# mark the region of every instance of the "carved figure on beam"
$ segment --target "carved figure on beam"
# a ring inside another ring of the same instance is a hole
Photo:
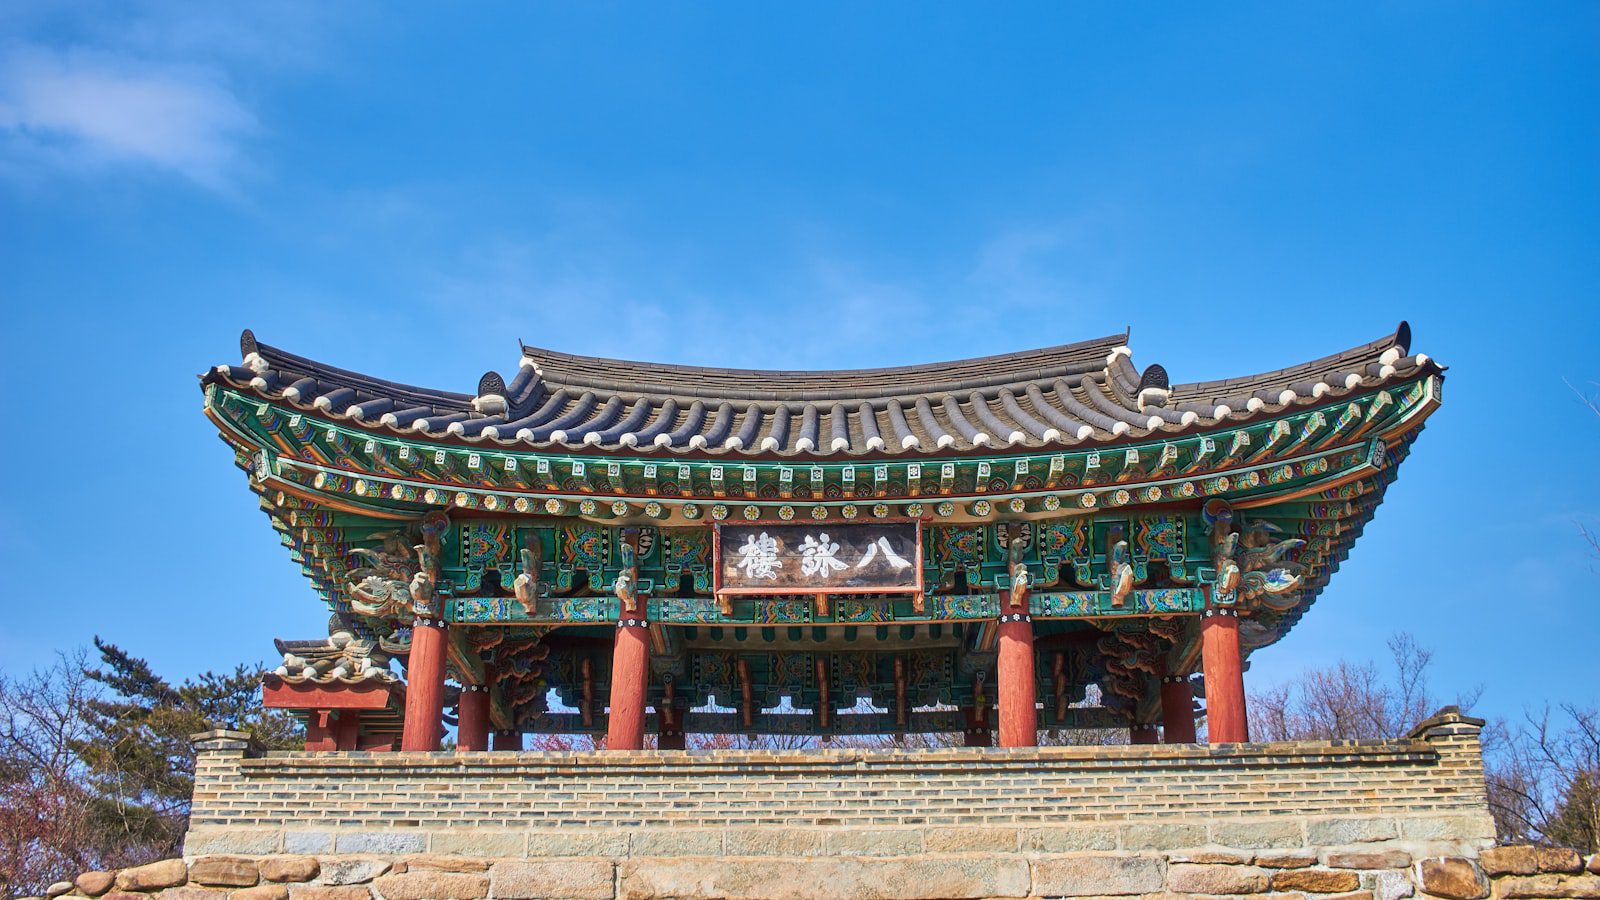
[[[1202,519],[1210,530],[1210,541],[1212,561],[1216,571],[1213,593],[1213,597],[1219,604],[1230,605],[1235,602],[1243,572],[1235,559],[1238,543],[1238,535],[1233,530],[1233,509],[1225,502],[1219,498],[1208,501],[1202,509]]]
[[[435,589],[437,574],[438,557],[436,552],[432,550],[425,544],[420,544],[415,547],[418,554],[419,570],[412,576],[408,588],[412,612],[418,616],[432,616],[437,614],[436,593]]]
[[[1026,549],[1022,536],[1023,523],[1009,523],[1001,527],[1008,528],[1007,554],[1008,558],[1008,567],[1011,584],[1008,597],[1008,605],[1014,609],[1026,609],[1032,581],[1024,556]]]
[[[351,606],[354,611],[365,616],[386,619],[397,618],[410,607],[411,595],[407,581],[372,574],[366,576],[358,583],[348,583],[347,588],[351,597]]]
[[[1303,548],[1307,542],[1297,537],[1274,542],[1273,528],[1265,523],[1256,523],[1245,536],[1244,542],[1246,549],[1238,555],[1244,573],[1240,579],[1239,590],[1241,599],[1247,601],[1261,599],[1269,606],[1280,609],[1293,605],[1293,597],[1279,603],[1272,599],[1293,591],[1302,581],[1302,567],[1296,563],[1277,564],[1286,554]]]
[[[543,557],[542,543],[537,534],[530,532],[527,538],[527,545],[520,553],[521,572],[516,576],[513,585],[514,595],[526,614],[533,616],[536,612],[536,603],[539,592],[539,575]]]
[[[405,618],[412,600],[409,582],[418,571],[419,554],[404,532],[393,531],[377,535],[382,541],[382,548],[357,548],[349,551],[369,564],[350,569],[346,586],[350,596],[352,609],[361,615],[384,619]]]
[[[1118,539],[1114,542],[1108,550],[1107,556],[1111,587],[1111,602],[1114,607],[1121,607],[1135,586],[1135,575],[1127,541]]]
[[[637,586],[638,580],[637,547],[638,533],[636,529],[625,529],[619,545],[621,569],[614,582],[613,591],[621,602],[623,614],[637,613],[639,600]]]

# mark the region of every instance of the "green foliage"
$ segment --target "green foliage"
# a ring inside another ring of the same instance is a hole
[[[106,696],[90,701],[83,713],[89,735],[72,746],[88,770],[87,782],[95,797],[94,816],[99,826],[119,839],[151,848],[161,855],[176,852],[186,827],[193,785],[194,759],[190,735],[219,727],[247,732],[269,749],[291,749],[299,743],[299,726],[289,715],[264,709],[260,702],[261,669],[240,666],[231,673],[206,673],[175,686],[156,674],[146,661],[96,637],[102,666],[87,670],[88,676],[108,688]]]

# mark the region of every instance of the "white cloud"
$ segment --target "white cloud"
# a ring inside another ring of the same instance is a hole
[[[22,47],[11,54],[11,61],[0,73],[0,140],[13,170],[46,165],[78,170],[130,165],[171,171],[213,189],[226,189],[239,170],[242,141],[260,130],[256,118],[230,89],[222,73],[209,67],[158,65],[110,54],[85,51],[53,52],[35,47]]]

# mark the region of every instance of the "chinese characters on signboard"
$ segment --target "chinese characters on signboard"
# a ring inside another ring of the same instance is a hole
[[[718,593],[914,592],[921,591],[920,527],[916,521],[866,523],[717,525]]]

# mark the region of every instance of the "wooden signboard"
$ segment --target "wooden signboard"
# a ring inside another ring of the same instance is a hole
[[[717,523],[715,530],[715,591],[719,594],[918,593],[922,591],[922,524],[915,519],[856,523]]]

